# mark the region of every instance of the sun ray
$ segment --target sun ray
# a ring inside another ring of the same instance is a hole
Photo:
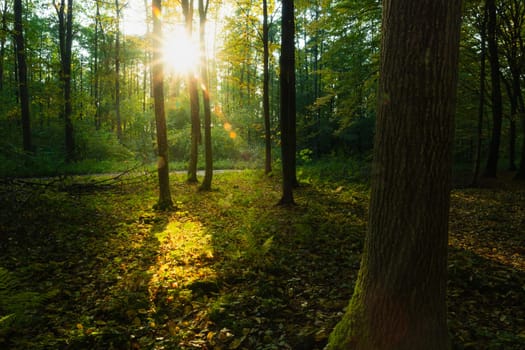
[[[197,73],[199,65],[200,59],[199,47],[197,43],[186,35],[185,29],[181,29],[168,32],[164,34],[163,48],[162,46],[164,60],[167,70],[176,74]]]

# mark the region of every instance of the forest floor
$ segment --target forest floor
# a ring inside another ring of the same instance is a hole
[[[67,178],[39,180],[5,180],[0,185],[0,349],[322,349],[332,328],[340,319],[351,295],[358,270],[368,210],[368,188],[365,184],[306,181],[295,193],[297,206],[286,208],[275,206],[280,196],[280,184],[278,178],[268,178],[255,171],[216,174],[213,192],[198,192],[196,186],[184,183],[184,175],[172,174],[172,193],[177,209],[170,212],[156,212],[151,209],[157,200],[155,176],[130,174],[117,178]],[[475,189],[455,189],[452,194],[448,287],[449,325],[454,349],[525,349],[525,185],[501,180]]]

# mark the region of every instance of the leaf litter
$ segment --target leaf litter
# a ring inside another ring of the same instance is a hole
[[[155,198],[155,179],[121,181],[116,187],[72,193],[53,186],[35,188],[11,183],[2,185],[2,198],[0,252],[3,257],[2,266],[16,275],[25,289],[41,293],[57,292],[24,324],[0,329],[0,347],[17,349],[323,349],[331,330],[341,317],[352,293],[359,266],[361,249],[366,229],[368,194],[367,187],[353,184],[333,185],[320,183],[304,185],[295,192],[298,206],[284,209],[276,206],[280,193],[278,179],[267,178],[256,172],[217,174],[213,192],[197,192],[196,187],[184,183],[182,176],[172,176],[172,192],[178,209],[170,213],[151,211]],[[454,349],[521,349],[525,347],[525,268],[524,261],[525,191],[523,187],[506,188],[461,189],[453,191],[451,208],[448,297],[450,330]]]

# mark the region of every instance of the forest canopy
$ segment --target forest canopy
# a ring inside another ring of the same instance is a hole
[[[2,174],[9,175],[15,169],[26,175],[57,173],[62,171],[77,172],[102,171],[155,161],[155,129],[151,80],[152,51],[161,50],[164,57],[165,100],[170,160],[183,166],[190,158],[191,106],[187,75],[189,71],[197,72],[202,64],[197,3],[189,2],[194,8],[185,15],[180,2],[164,2],[162,12],[163,38],[153,37],[151,4],[139,1],[115,2],[99,1],[63,3],[64,13],[57,4],[38,0],[25,2],[20,24],[23,29],[24,56],[27,64],[28,119],[21,118],[20,65],[16,57],[17,38],[12,3],[6,0],[1,5],[0,52],[0,119]],[[297,153],[299,162],[327,156],[349,156],[368,157],[372,148],[375,120],[379,57],[381,1],[319,0],[295,2],[296,89],[297,93]],[[484,164],[492,148],[497,147],[500,168],[515,169],[522,166],[523,120],[523,41],[524,5],[518,0],[497,1],[497,18],[493,29],[495,36],[488,36],[486,12],[481,1],[467,1],[464,6],[454,158],[458,166],[470,169],[476,161]],[[217,167],[244,167],[262,164],[265,126],[263,115],[263,29],[264,22],[263,9],[258,1],[207,1],[205,46],[207,78],[211,115],[211,140]],[[279,104],[280,2],[267,1],[268,87],[270,141],[274,150],[279,146]],[[502,103],[500,127],[492,123],[490,60],[495,54],[487,52],[489,37],[496,39]],[[70,74],[66,73],[61,41],[66,38],[71,13],[71,40]],[[70,107],[65,118],[64,76],[69,81]]]

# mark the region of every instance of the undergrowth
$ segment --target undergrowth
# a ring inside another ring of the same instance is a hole
[[[355,182],[363,170],[354,165],[336,166],[335,162],[322,169],[304,168],[300,175],[301,185],[295,192],[297,206],[288,208],[277,207],[281,188],[278,176],[266,177],[259,171],[228,172],[215,174],[212,192],[199,192],[198,186],[186,184],[184,174],[171,174],[171,186],[176,209],[170,212],[156,212],[151,209],[156,201],[156,177],[143,172],[129,173],[117,178],[85,177],[3,182],[0,186],[0,253],[3,258],[0,274],[0,299],[0,348],[23,349],[323,349],[331,330],[341,317],[351,295],[359,266],[368,209],[368,187],[366,182]],[[519,188],[456,190],[452,197],[449,296],[449,321],[455,349],[523,349],[525,314],[520,301],[525,300],[522,226],[525,219],[523,208],[524,190]],[[25,322],[15,323],[12,315]]]

